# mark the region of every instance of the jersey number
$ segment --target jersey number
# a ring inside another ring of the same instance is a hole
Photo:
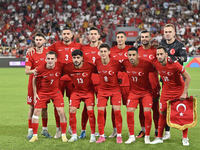
[[[92,57],[93,63],[95,63],[96,58],[94,57]]]
[[[104,76],[104,81],[107,82],[108,82],[108,77],[106,76]]]
[[[54,80],[55,79],[51,79],[51,83],[49,84],[52,84]]]
[[[163,76],[164,80],[165,81],[169,81],[169,78],[167,76]]]
[[[68,55],[66,53],[65,57],[65,60],[68,61]]]
[[[132,76],[133,82],[137,82],[138,81],[138,77],[136,77]]]
[[[78,84],[83,84],[83,79],[81,78],[77,78]]]

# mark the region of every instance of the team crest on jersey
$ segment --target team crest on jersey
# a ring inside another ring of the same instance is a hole
[[[172,76],[174,74],[170,72],[167,72],[167,73],[168,76]]]
[[[174,55],[175,53],[175,49],[171,49],[170,52],[171,55]]]
[[[71,52],[73,52],[75,49],[76,48],[71,48]]]
[[[92,54],[95,54],[97,52],[95,51],[91,51]]]
[[[45,58],[40,58],[41,61],[45,60],[43,59]]]
[[[111,69],[108,73],[109,75],[113,75],[114,73]]]
[[[139,77],[140,76],[143,76],[145,74],[142,72],[138,72]]]
[[[58,77],[60,73],[58,72],[56,72],[55,75],[56,76]]]
[[[119,56],[122,56],[123,54],[124,53],[119,53]]]
[[[124,56],[127,57],[127,53],[128,52],[124,53]]]
[[[82,73],[83,78],[84,77],[88,76],[88,74],[84,72],[85,73]]]
[[[154,56],[153,55],[149,55],[149,59],[154,59]]]

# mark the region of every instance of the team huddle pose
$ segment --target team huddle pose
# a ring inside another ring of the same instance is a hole
[[[163,131],[166,124],[166,101],[176,99],[184,100],[187,96],[187,92],[191,78],[182,65],[182,62],[186,61],[187,57],[184,45],[174,38],[175,34],[174,26],[168,23],[164,28],[165,44],[157,47],[151,44],[151,35],[149,31],[142,31],[140,36],[141,40],[141,44],[138,48],[126,45],[126,34],[122,31],[118,32],[116,37],[117,45],[111,48],[107,43],[102,43],[99,39],[100,35],[99,30],[95,27],[91,27],[89,33],[90,44],[86,45],[81,45],[80,43],[72,42],[73,34],[71,28],[64,28],[61,34],[64,41],[54,43],[54,44],[44,49],[45,37],[42,33],[37,33],[34,38],[35,44],[35,48],[30,48],[26,57],[25,73],[29,76],[28,95],[27,102],[30,106],[28,117],[28,138],[30,142],[34,142],[38,140],[37,132],[38,128],[39,116],[41,112],[43,128],[41,134],[48,138],[52,138],[47,129],[48,116],[47,113],[47,105],[51,99],[55,106],[56,133],[54,138],[61,138],[63,142],[74,142],[78,140],[76,125],[77,125],[76,112],[80,105],[81,100],[85,103],[81,119],[82,130],[79,138],[86,138],[86,128],[87,120],[89,120],[91,134],[89,142],[93,142],[100,143],[105,142],[106,138],[104,131],[106,120],[106,106],[109,99],[112,106],[112,116],[113,132],[108,138],[116,138],[116,143],[123,143],[121,134],[122,128],[121,103],[127,107],[127,123],[129,131],[129,137],[125,143],[129,144],[136,141],[136,138],[140,138],[144,137],[144,144],[152,144],[163,143],[163,140],[170,139],[170,132],[166,130],[166,133],[163,137]],[[67,120],[64,109],[64,91],[66,91],[66,95],[69,99],[69,127],[68,131],[72,137],[68,140],[66,136]],[[141,132],[135,137],[134,128],[134,113],[139,103],[140,109],[139,117],[141,126]],[[98,111],[97,118],[99,137],[96,141],[95,132],[96,121],[94,112],[95,100],[95,94],[97,98],[96,100]],[[155,140],[150,143],[150,133],[152,122],[151,108],[153,111],[153,118],[155,126]],[[187,134],[189,129],[184,129],[182,141],[183,145],[189,145]],[[160,74],[163,84],[160,101],[160,114],[159,107],[160,87],[158,74]],[[168,61],[168,56],[170,56],[173,61]],[[176,42],[175,46],[172,45]],[[178,58],[178,61],[174,60]]]

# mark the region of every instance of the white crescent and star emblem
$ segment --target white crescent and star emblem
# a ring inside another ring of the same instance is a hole
[[[173,75],[173,73],[169,72],[167,72],[168,77],[169,76]]]
[[[59,76],[60,73],[56,72],[55,75],[55,76]]]
[[[124,53],[124,56],[127,57],[127,53],[128,52]]]
[[[99,57],[100,56],[100,52],[98,52]]]
[[[140,72],[137,74],[140,76],[144,75],[144,73]]]
[[[72,51],[76,48],[71,48],[71,52],[74,52]]]
[[[149,59],[154,59],[155,57],[153,55],[149,55]]]
[[[88,74],[86,73],[82,73],[83,78],[84,77],[88,76]]]
[[[111,69],[108,73],[109,75],[113,75],[114,73],[114,71],[113,73]]]
[[[177,112],[179,112],[179,107],[182,106],[184,107],[184,112],[186,111],[186,107],[185,104],[181,103],[179,104],[178,104],[176,108]],[[183,116],[184,113],[183,112],[180,112],[180,116]]]

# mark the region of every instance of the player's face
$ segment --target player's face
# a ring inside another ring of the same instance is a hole
[[[128,51],[128,58],[131,64],[133,64],[138,60],[139,54],[135,51]]]
[[[36,47],[41,48],[45,42],[45,39],[44,38],[40,36],[36,36],[35,39],[35,43]]]
[[[69,30],[63,30],[62,33],[62,37],[64,42],[68,42],[71,41],[71,40],[73,36],[72,32]]]
[[[141,35],[141,39],[142,45],[146,45],[144,46],[149,45],[150,41],[150,34],[148,33],[142,33]]]
[[[158,61],[161,63],[165,62],[167,58],[167,53],[165,53],[165,51],[161,48],[162,49],[157,49],[156,52],[156,56]]]
[[[56,61],[57,63],[57,59],[55,55],[56,54],[48,54],[46,57],[47,66],[50,67],[56,66],[55,65]]]
[[[100,37],[100,36],[97,30],[91,30],[89,34],[90,43],[91,42],[95,42],[93,43],[97,42]]]
[[[74,65],[75,66],[80,66],[83,62],[83,57],[79,55],[74,56],[72,57]]]
[[[165,27],[164,30],[164,35],[165,39],[170,41],[170,40],[174,38],[175,34],[175,32],[173,28],[171,27]]]
[[[117,34],[116,40],[118,45],[121,45],[125,44],[126,39],[127,39],[125,35],[121,33],[119,34]]]
[[[102,48],[100,48],[99,53],[100,51],[100,56],[102,59],[106,59],[109,58],[110,51],[106,48],[104,47]]]

